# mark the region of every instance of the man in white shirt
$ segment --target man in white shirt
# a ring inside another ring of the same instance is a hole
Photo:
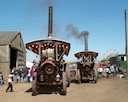
[[[106,68],[105,69],[105,73],[106,71],[107,78],[109,78],[110,70],[108,67]]]
[[[99,77],[102,78],[103,67],[102,69],[101,65],[99,69],[98,67]]]
[[[9,88],[11,89],[10,92],[14,92],[13,91],[12,79],[13,75],[10,74],[8,78],[8,88],[7,86],[6,92],[8,92]]]

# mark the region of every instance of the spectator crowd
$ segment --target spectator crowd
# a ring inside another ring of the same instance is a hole
[[[124,77],[123,73],[122,73],[118,67],[117,68],[116,64],[112,64],[110,65],[106,65],[104,66],[100,65],[99,69],[98,67],[98,72],[99,78],[105,77],[108,78],[114,78],[118,76],[120,79]]]
[[[9,73],[13,75],[13,79],[14,83],[19,83],[17,82],[23,83],[32,82],[32,78],[34,74],[34,68],[32,67],[33,68],[28,68],[28,67],[21,69],[23,68],[19,68],[19,69],[15,67],[14,67],[11,72],[12,73]]]
[[[19,68],[13,67],[13,68],[10,72],[9,77],[11,74],[12,81],[15,83],[25,83],[32,82],[32,80],[34,73],[35,68],[31,67],[33,68],[24,67],[26,68]],[[1,71],[0,73],[0,85],[3,85],[8,83],[8,80],[7,82],[3,75]]]

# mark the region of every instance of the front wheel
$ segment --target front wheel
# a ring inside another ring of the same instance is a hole
[[[95,84],[96,82],[97,84],[98,78],[98,73],[96,65],[94,67],[94,78],[93,76],[94,80],[93,78]]]
[[[61,93],[62,95],[66,95],[67,91],[67,86],[66,81],[67,83],[66,76],[66,72],[63,72],[62,75],[62,88]]]
[[[71,86],[70,85],[70,78],[67,78],[67,87]]]
[[[80,70],[78,68],[77,72],[77,76],[78,82],[80,85],[81,81]]]
[[[70,68],[68,64],[66,66],[66,71],[67,83],[67,87],[71,86],[70,85]]]
[[[34,74],[32,84],[32,93],[33,91],[32,96],[36,96],[38,94],[37,85],[37,72],[34,72]]]

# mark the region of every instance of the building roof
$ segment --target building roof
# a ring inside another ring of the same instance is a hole
[[[18,31],[1,31],[0,34],[0,45],[6,45],[4,44],[10,45],[16,37],[20,32]]]

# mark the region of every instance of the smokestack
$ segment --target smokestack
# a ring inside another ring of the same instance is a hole
[[[49,13],[48,17],[49,15],[48,24],[48,38],[49,36],[52,37],[52,25],[53,13],[53,7],[51,6],[49,6]]]
[[[88,48],[88,34],[86,34],[84,35],[85,41],[85,49],[87,52]]]

